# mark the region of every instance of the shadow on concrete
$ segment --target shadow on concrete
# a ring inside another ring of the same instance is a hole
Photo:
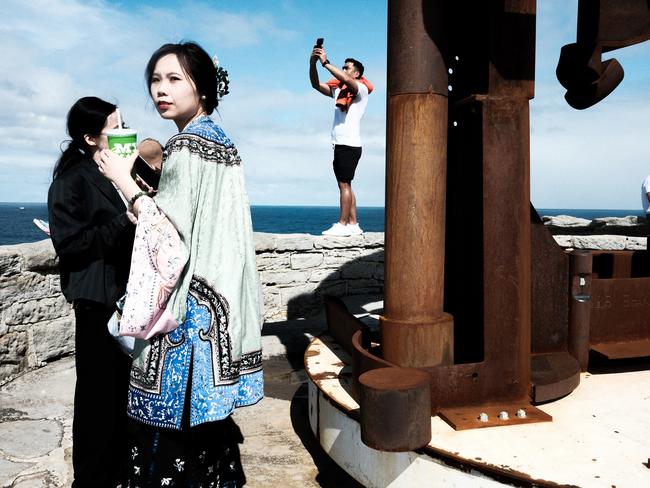
[[[290,401],[290,416],[292,428],[311,457],[318,472],[314,480],[324,488],[339,488],[344,487],[357,488],[362,486],[333,461],[322,448],[312,432],[310,426],[308,411],[308,392],[307,377],[302,364],[303,349],[287,350],[287,356],[274,356],[264,362],[265,389],[266,396]],[[292,340],[292,344],[298,343]]]
[[[363,487],[332,460],[322,448],[311,430],[308,412],[308,392],[307,377],[304,367],[304,352],[314,336],[318,336],[327,330],[323,304],[323,296],[330,295],[341,297],[379,295],[383,294],[383,271],[378,271],[383,265],[383,248],[377,251],[350,261],[328,275],[317,285],[313,293],[305,293],[292,298],[287,304],[287,314],[290,320],[265,324],[261,336],[275,336],[283,346],[285,356],[273,356],[265,362],[265,388],[267,396],[290,400],[290,416],[293,429],[303,445],[310,455],[318,471],[315,481],[325,488],[338,488],[342,487],[359,488]],[[352,303],[349,310],[353,313],[373,314],[382,312],[379,306],[372,310],[362,309],[359,304]],[[350,280],[355,282],[350,289]]]
[[[340,467],[322,448],[311,430],[308,414],[308,387],[305,382],[296,392],[291,402],[291,410],[290,414],[293,428],[305,448],[311,456],[315,465],[318,470],[318,474],[315,479],[322,487],[329,488],[363,488],[363,485],[359,483]]]

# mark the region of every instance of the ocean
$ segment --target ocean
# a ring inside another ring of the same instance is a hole
[[[251,210],[254,230],[258,232],[279,233],[304,233],[319,235],[333,223],[338,220],[338,207],[332,206],[252,206]],[[47,207],[46,203],[0,203],[0,245],[14,244],[38,241],[46,238],[45,234],[38,230],[32,222],[34,218],[48,220]],[[642,214],[637,210],[577,209],[538,209],[539,215],[570,215],[590,219],[601,217],[636,215]],[[369,232],[384,232],[384,207],[358,207],[358,220],[363,230]]]
[[[338,207],[330,206],[252,206],[251,211],[254,230],[258,232],[279,233],[305,233],[318,235],[338,220],[339,212]],[[45,234],[40,231],[33,223],[33,218],[48,220],[47,204],[43,203],[0,203],[0,245],[14,244],[38,241],[46,238]],[[369,232],[384,232],[384,207],[359,207],[357,211],[359,223],[363,230]]]

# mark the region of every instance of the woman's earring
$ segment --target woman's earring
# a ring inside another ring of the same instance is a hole
[[[206,98],[206,96],[205,95],[201,95],[200,99],[203,100],[207,99]]]

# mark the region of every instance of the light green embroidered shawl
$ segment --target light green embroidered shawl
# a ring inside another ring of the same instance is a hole
[[[219,127],[209,117],[200,117],[168,142],[165,148],[165,157],[158,192],[154,199],[159,208],[165,213],[179,233],[182,242],[189,253],[189,258],[180,280],[169,299],[168,309],[179,324],[185,320],[187,297],[192,276],[201,277],[211,288],[225,297],[229,305],[230,315],[229,333],[233,342],[233,360],[239,359],[242,353],[261,350],[261,299],[248,197],[245,188],[243,171],[237,150]]]

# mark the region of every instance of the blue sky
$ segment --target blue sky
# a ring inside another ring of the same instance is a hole
[[[80,96],[96,95],[119,104],[128,125],[139,129],[139,137],[155,137],[163,142],[175,132],[174,124],[160,119],[149,102],[142,71],[151,53],[162,44],[191,38],[219,57],[231,77],[231,93],[223,100],[216,118],[237,145],[243,158],[252,204],[337,205],[338,193],[331,172],[331,150],[329,138],[332,115],[331,101],[311,89],[308,78],[308,57],[315,38],[323,36],[330,61],[340,64],[348,55],[362,60],[375,87],[362,127],[364,153],[354,182],[359,206],[384,205],[386,62],[386,2],[378,0],[319,1],[305,0],[124,1],[82,0],[3,0],[0,6],[3,55],[0,59],[0,201],[45,201],[52,168],[65,134],[65,113]],[[640,182],[650,170],[650,42],[610,53],[621,62],[627,74],[620,88],[597,106],[581,112],[568,107],[554,73],[560,46],[575,40],[576,0],[544,0],[538,2],[536,98],[531,104],[531,192],[534,204],[543,208],[637,208]]]

